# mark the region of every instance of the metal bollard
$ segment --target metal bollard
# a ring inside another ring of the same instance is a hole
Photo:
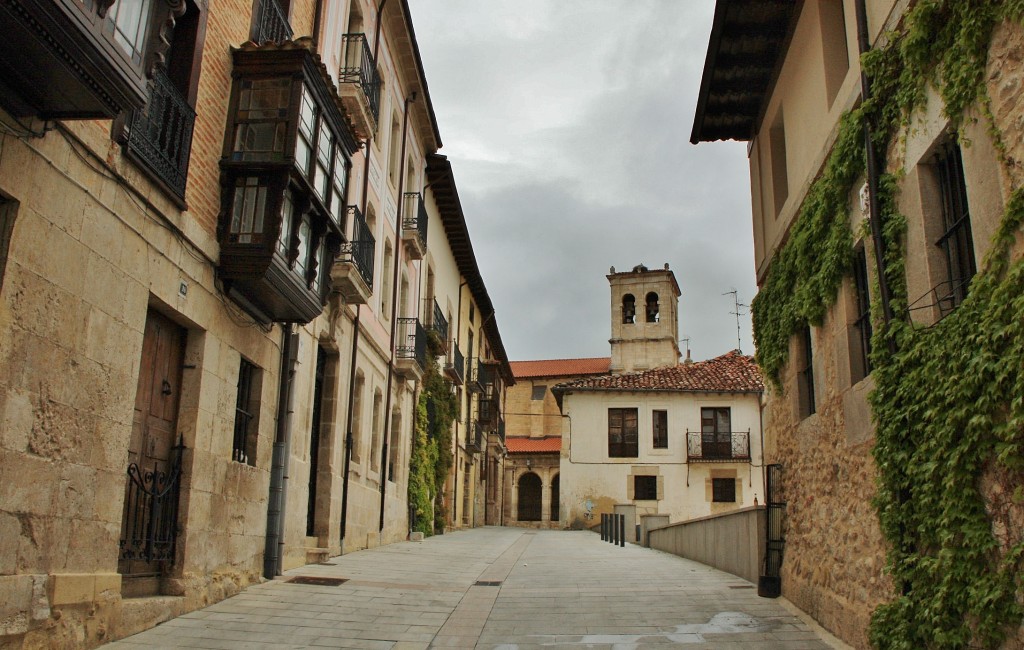
[[[616,545],[619,543],[618,538],[618,527],[616,523],[615,524],[615,519],[618,515],[611,515],[612,533],[613,531],[612,539],[612,543]]]
[[[607,541],[607,517],[605,513],[601,513],[601,541]]]
[[[618,515],[619,522],[619,545],[624,548],[625,545],[625,515],[623,514]]]

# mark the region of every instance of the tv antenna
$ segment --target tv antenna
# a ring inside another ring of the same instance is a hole
[[[720,295],[732,295],[734,299],[734,311],[729,312],[735,316],[737,333],[737,351],[742,353],[741,346],[741,333],[740,316],[748,315],[746,314],[748,313],[740,310],[744,308],[749,308],[750,305],[739,303],[738,298],[738,291],[734,289]]]

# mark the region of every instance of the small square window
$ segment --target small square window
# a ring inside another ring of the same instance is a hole
[[[712,502],[721,502],[732,503],[736,502],[736,481],[732,478],[712,478]]]
[[[658,476],[634,476],[634,500],[658,500],[657,480]]]
[[[532,388],[531,400],[536,401],[542,400],[545,398],[547,391],[547,385],[534,385]]]

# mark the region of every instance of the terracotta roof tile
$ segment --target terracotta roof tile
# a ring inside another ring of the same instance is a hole
[[[763,390],[764,382],[753,357],[743,355],[736,350],[712,359],[690,364],[683,364],[630,373],[584,378],[559,384],[553,390],[556,394],[571,391],[601,391],[614,390],[641,391],[704,392],[758,392]]]
[[[518,379],[536,377],[569,377],[579,375],[597,375],[609,373],[610,367],[610,357],[600,357],[598,358],[560,359],[548,360],[516,361],[510,362],[514,377]]]
[[[508,437],[505,441],[506,447],[509,453],[548,453],[559,452],[561,449],[561,437],[554,437],[542,438]]]

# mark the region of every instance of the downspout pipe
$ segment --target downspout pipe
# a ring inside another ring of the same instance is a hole
[[[876,265],[878,274],[880,297],[886,333],[886,342],[890,354],[896,354],[896,341],[889,335],[889,326],[893,316],[890,302],[891,298],[884,263],[884,243],[880,221],[880,207],[878,198],[879,176],[877,155],[872,138],[870,126],[866,120],[864,129],[869,190],[870,224]],[[858,46],[861,57],[870,50],[865,0],[856,0],[855,4],[858,36]],[[870,84],[862,65],[861,67],[862,100],[866,102],[870,97]],[[901,489],[897,495],[897,501],[901,506],[912,500],[908,489]],[[910,592],[911,584],[905,579],[899,587],[904,595]],[[900,549],[904,554],[913,555],[913,547]],[[901,524],[901,531],[906,527]]]
[[[287,324],[282,331],[282,354],[279,374],[278,405],[278,415],[275,439],[273,447],[267,517],[267,529],[264,556],[264,577],[271,579],[282,573],[287,477],[286,469],[290,452],[292,401],[297,349],[297,335],[293,333],[292,324]]]
[[[864,135],[869,196],[869,220],[876,266],[878,273],[879,288],[883,319],[887,330],[892,317],[891,297],[884,258],[885,243],[881,227],[881,209],[879,199],[879,178],[878,157],[875,147],[870,123],[866,120],[864,126]],[[866,7],[865,0],[855,0],[859,55],[861,59],[871,48],[868,31]],[[862,103],[868,102],[871,97],[870,81],[862,65],[861,68],[861,85]],[[890,352],[895,352],[894,343],[891,337],[887,337]]]
[[[358,340],[359,342],[361,306],[356,305],[356,313],[353,322],[353,337],[350,360],[349,394],[346,421],[346,431],[342,491],[340,530],[340,548],[339,555],[344,555],[344,543],[346,535],[349,486],[352,450],[354,441],[353,426],[354,400],[354,390],[357,366]]]
[[[387,389],[383,416],[384,422],[382,440],[379,480],[380,490],[379,519],[379,532],[383,531],[385,523],[385,509],[390,431],[391,427],[391,408],[393,389],[394,364],[398,314],[396,309],[400,290],[399,279],[402,257],[399,246],[396,240],[391,301],[391,313],[390,354],[386,384]],[[399,161],[398,198],[396,223],[398,227],[397,239],[405,227],[402,223],[402,212],[404,200],[405,165],[409,116],[409,105],[417,99],[415,91],[404,101],[402,139]]]

